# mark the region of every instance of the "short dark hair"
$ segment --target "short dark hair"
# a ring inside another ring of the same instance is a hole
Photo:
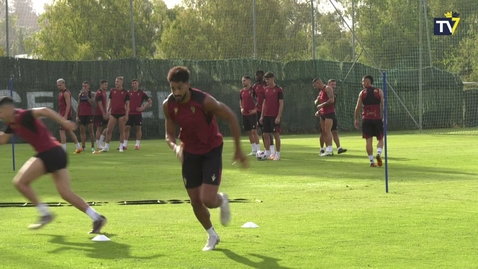
[[[85,81],[81,84],[87,84],[91,86],[91,84],[87,81]]]
[[[371,75],[367,75],[362,78],[366,79],[370,79],[369,80],[372,85],[374,83],[374,79]]]
[[[330,79],[329,78],[328,83],[335,82],[337,81],[334,79]]]
[[[263,75],[264,73],[264,71],[262,70],[257,70],[255,74],[258,75]]]
[[[312,81],[312,83],[314,83],[318,81],[323,81],[319,78],[314,78]]]
[[[246,75],[247,76],[243,76],[243,78],[250,80],[251,80],[251,77]]]
[[[131,80],[131,82],[135,82],[135,81],[139,83],[139,80],[135,78]]]
[[[100,84],[108,83],[108,81],[103,79],[103,80],[100,81]]]
[[[273,78],[274,76],[275,75],[271,72],[266,72],[268,73],[265,73],[264,77],[267,78]]]
[[[182,82],[184,83],[189,82],[190,71],[189,71],[187,67],[183,66],[175,66],[169,70],[167,78],[168,80],[168,82]]]
[[[12,98],[8,96],[1,96],[0,99],[0,107],[6,105],[10,105],[14,104],[14,102]]]

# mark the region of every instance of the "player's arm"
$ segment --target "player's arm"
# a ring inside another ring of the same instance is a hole
[[[91,94],[91,97],[87,95],[88,102],[89,102],[91,106],[94,106],[95,104],[95,97],[96,95],[93,91]]]
[[[358,97],[357,103],[355,108],[354,119],[355,122],[358,122],[359,114],[360,116],[360,111],[362,107],[362,93],[361,91]]]
[[[108,101],[107,108],[107,112],[111,112],[111,107],[112,95],[112,91],[110,91]]]
[[[283,92],[281,91],[279,93],[278,91],[278,96],[279,106],[277,119],[278,118],[280,119],[282,115],[284,104]]]
[[[240,112],[243,113],[242,99],[242,95],[243,94],[239,93],[239,97],[240,101],[239,99]]]
[[[81,91],[78,97],[77,108],[77,117],[76,117],[78,120],[80,112],[81,96],[82,92],[81,94]]]
[[[12,129],[8,126],[3,132],[1,130],[0,133],[0,145],[1,145],[5,144],[9,142],[12,134],[13,133]]]
[[[233,137],[236,151],[240,149],[240,137],[241,133],[237,117],[236,115],[228,106],[221,102],[217,101],[214,97],[210,96],[206,96],[204,102],[204,106],[205,110],[228,122],[231,133]]]
[[[314,103],[317,107],[319,104],[319,98],[318,96],[314,102]]]
[[[125,116],[128,117],[130,110],[130,96],[128,93],[125,97],[125,109],[126,111]]]
[[[23,117],[24,118],[22,121],[29,119],[32,121],[37,118],[44,117],[48,118],[54,121],[59,124],[63,127],[68,130],[72,130],[76,129],[76,123],[73,122],[66,119],[62,117],[56,112],[51,109],[46,107],[41,107],[43,108],[34,108],[28,111],[27,112]]]
[[[334,99],[334,94],[333,90],[329,87],[327,86],[325,89],[325,91],[328,97],[328,100],[325,102],[318,105],[317,108],[320,109],[320,108],[334,104],[335,98]]]
[[[175,151],[177,146],[176,141],[176,123],[171,119],[168,108],[168,99],[166,99],[163,103],[162,108],[163,106],[163,113],[165,117],[165,138],[166,142],[170,148],[174,151]]]
[[[152,106],[152,99],[148,97],[147,98],[146,102],[148,102],[143,106],[143,110],[141,111],[143,111]]]
[[[265,117],[264,116],[264,111],[266,111],[266,100],[264,97],[262,107],[261,118]]]
[[[69,92],[65,91],[64,93],[64,97],[66,105],[65,113],[64,118],[67,119],[71,109],[71,96]]]
[[[382,119],[384,119],[384,98],[383,91],[380,89],[379,88],[379,93],[381,102],[380,103],[382,114]],[[388,122],[388,114],[387,116],[387,124]]]
[[[96,103],[96,105],[99,109],[100,110],[102,115],[105,115],[105,113],[102,102],[103,97],[104,96],[100,95],[97,100],[95,95]]]

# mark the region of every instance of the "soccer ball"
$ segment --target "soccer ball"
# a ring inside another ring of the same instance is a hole
[[[264,151],[258,151],[256,154],[256,158],[261,161],[266,159],[266,156]]]

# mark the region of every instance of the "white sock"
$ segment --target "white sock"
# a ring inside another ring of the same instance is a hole
[[[325,151],[325,150],[322,146],[320,149],[321,151]]]
[[[257,145],[256,143],[256,151],[260,151],[261,149],[259,142]]]
[[[332,146],[327,146],[326,151],[328,152],[332,152],[333,150]]]
[[[265,154],[266,156],[270,156],[271,155],[271,151],[269,150],[265,150]]]
[[[255,143],[251,143],[251,145],[252,151],[256,151],[255,147]]]
[[[273,156],[275,153],[274,145],[270,145],[270,151]]]
[[[119,150],[123,150],[124,148],[124,143],[120,143]]]
[[[342,149],[342,147],[337,147],[337,151],[338,150]]]
[[[103,144],[105,137],[106,136],[102,135],[101,134],[99,142],[101,144],[99,145]]]
[[[45,204],[41,203],[37,205],[37,208],[41,216],[51,215],[50,214],[50,212],[47,205]]]
[[[136,142],[135,146],[139,147],[140,145],[141,140],[140,142],[140,140],[136,140]]]
[[[82,148],[79,142],[77,143],[76,144],[76,149]]]
[[[275,155],[276,158],[280,158],[280,153],[281,152],[277,151],[276,150]]]
[[[217,233],[215,231],[213,226],[205,231],[207,231],[209,237],[217,237]]]
[[[382,153],[382,148],[377,148],[377,151],[380,156]]]
[[[96,140],[96,143],[97,147],[100,147],[99,140]]]
[[[67,144],[62,144],[62,148],[66,151],[67,147]]]
[[[128,141],[129,140],[124,140],[123,145],[125,147],[127,147]]]
[[[369,155],[369,159],[371,163],[374,163],[374,156],[373,155]]]
[[[108,149],[109,149],[109,143],[105,143],[105,147],[103,148]]]
[[[98,220],[99,218],[100,220],[100,214],[95,211],[92,207],[88,207],[85,213],[94,221]]]

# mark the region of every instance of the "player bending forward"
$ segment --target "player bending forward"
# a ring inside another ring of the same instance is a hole
[[[190,87],[189,79],[190,73],[186,67],[176,66],[169,71],[167,78],[170,84],[172,93],[163,103],[163,109],[165,117],[166,139],[167,144],[172,148],[182,165],[182,177],[196,217],[208,234],[208,240],[202,251],[214,250],[220,239],[212,224],[208,208],[220,208],[221,225],[226,225],[230,222],[231,216],[228,197],[225,193],[217,193],[222,179],[222,160],[223,138],[218,128],[215,117],[217,116],[229,122],[230,129],[234,139],[235,150],[233,159],[238,161],[246,168],[247,160],[241,149],[240,142],[240,128],[236,116],[231,109],[208,94]],[[179,137],[181,144],[176,143],[176,125],[180,127]]]
[[[80,197],[70,189],[70,176],[67,168],[67,155],[58,142],[51,134],[45,125],[39,118],[44,117],[50,118],[59,124],[67,131],[73,131],[77,127],[76,123],[66,120],[57,113],[48,108],[38,108],[30,110],[15,109],[13,101],[10,97],[0,97],[0,119],[4,121],[7,125],[5,132],[0,132],[0,144],[4,144],[8,142],[11,134],[16,134],[31,145],[38,154],[34,157],[30,158],[22,167],[14,179],[13,182],[19,192],[36,206],[40,214],[40,218],[38,222],[29,226],[32,229],[38,229],[49,223],[53,220],[53,215],[45,204],[41,203],[37,196],[30,185],[36,179],[47,173],[51,173],[54,182],[59,193],[64,200],[70,203],[78,209],[86,213],[93,221],[93,230],[89,233],[100,233],[102,228],[106,223],[106,218],[98,213],[92,208]]]
[[[363,106],[362,119],[362,135],[366,140],[366,149],[370,162],[370,167],[382,166],[382,161],[381,156],[383,144],[383,122],[382,118],[383,104],[383,94],[382,90],[372,86],[374,80],[372,76],[368,75],[363,77],[362,82],[364,89],[360,92],[355,110],[355,119],[354,124],[357,129],[359,128],[358,118],[361,109]],[[372,142],[374,136],[378,139],[377,148],[377,156],[376,154],[377,164],[374,163],[373,148]]]

